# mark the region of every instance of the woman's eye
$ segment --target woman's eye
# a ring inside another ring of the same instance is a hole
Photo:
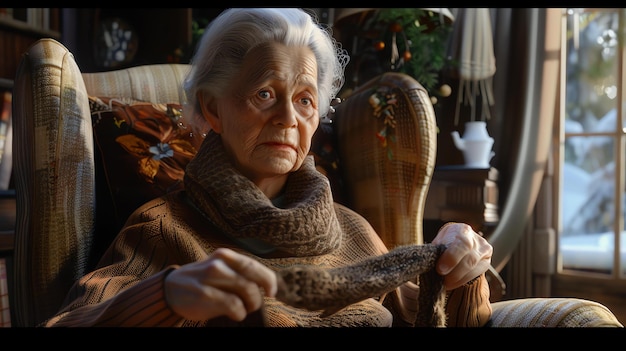
[[[312,104],[312,100],[309,98],[302,98],[301,101],[302,104],[308,106]]]
[[[261,90],[263,91],[259,91],[257,95],[258,95],[258,97],[264,100],[271,98],[271,94],[270,92],[266,90]]]

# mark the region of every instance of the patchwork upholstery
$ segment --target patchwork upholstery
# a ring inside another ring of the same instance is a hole
[[[52,39],[42,39],[35,43],[24,55],[16,76],[13,99],[14,125],[14,171],[17,200],[14,259],[10,298],[13,326],[35,326],[56,312],[74,280],[90,270],[117,231],[108,211],[120,204],[109,188],[117,186],[103,174],[143,169],[135,179],[145,186],[158,183],[159,192],[177,186],[176,179],[157,175],[168,166],[168,175],[178,174],[194,149],[188,145],[179,149],[178,159],[162,145],[153,155],[167,155],[173,158],[159,163],[159,169],[145,157],[152,146],[185,139],[176,126],[177,111],[186,102],[181,86],[190,66],[179,64],[148,65],[101,73],[81,73],[71,53],[60,43]],[[421,222],[428,188],[434,167],[436,151],[436,125],[431,103],[425,91],[413,78],[397,73],[384,73],[361,87],[337,107],[331,123],[325,123],[316,134],[313,149],[319,167],[331,180],[338,201],[345,203],[364,215],[378,231],[389,247],[423,241]],[[609,310],[597,303],[578,299],[521,299],[493,303],[492,326],[622,326]],[[109,157],[132,150],[128,164],[117,166]],[[135,123],[147,116],[166,124]],[[114,123],[133,125],[138,128],[115,129]],[[104,111],[110,115],[103,123]]]
[[[75,62],[72,54],[53,40],[42,40],[25,54],[18,69],[14,86],[13,112],[14,118],[14,179],[16,190],[16,213],[14,261],[15,271],[10,299],[14,325],[33,325],[57,309],[72,282],[84,274],[92,250],[95,213],[94,147],[87,94],[80,71]]]

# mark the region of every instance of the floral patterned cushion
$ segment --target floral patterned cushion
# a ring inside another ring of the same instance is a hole
[[[194,141],[182,122],[182,106],[178,104],[153,104],[144,102],[104,97],[89,97],[96,151],[97,183],[97,205],[111,207],[107,214],[115,223],[115,229],[119,229],[129,215],[138,207],[149,200],[169,192],[183,188],[183,176],[186,165],[196,153],[198,145]]]

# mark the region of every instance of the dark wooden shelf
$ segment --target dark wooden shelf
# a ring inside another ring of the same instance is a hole
[[[39,28],[35,27],[26,23],[26,22],[2,16],[0,16],[0,28],[11,30],[17,32],[30,35],[34,37],[48,37],[57,39],[57,40],[61,38],[61,34],[58,30]]]
[[[37,12],[37,14],[43,16],[47,13],[48,17],[44,25],[43,17],[39,18],[43,22],[37,23],[27,21],[27,16],[32,15],[26,8],[14,8],[15,13],[9,14],[4,13],[0,15],[0,78],[12,80],[16,74],[17,67],[22,55],[37,39],[47,37],[61,40],[60,21],[60,8],[46,8],[50,10],[46,12]],[[17,14],[19,9],[22,14]]]

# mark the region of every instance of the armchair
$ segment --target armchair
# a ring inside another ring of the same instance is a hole
[[[14,171],[17,201],[14,258],[10,299],[13,325],[18,326],[35,326],[56,312],[71,284],[91,268],[135,204],[180,186],[181,172],[191,156],[178,149],[167,161],[159,162],[150,174],[133,172],[138,161],[143,157],[140,151],[123,153],[118,141],[130,137],[138,146],[147,140],[185,137],[184,114],[180,109],[185,99],[181,86],[189,67],[183,64],[147,65],[103,73],[82,73],[70,52],[54,39],[41,39],[24,54],[16,75],[13,101],[14,117]],[[423,242],[422,222],[427,193],[434,168],[436,151],[436,124],[433,109],[426,91],[410,76],[386,72],[360,87],[337,108],[331,122],[323,123],[315,137],[313,150],[318,166],[331,180],[337,201],[352,207],[368,219],[390,248],[404,244]],[[607,308],[595,302],[578,299],[537,298],[494,302],[492,326],[623,326]]]

